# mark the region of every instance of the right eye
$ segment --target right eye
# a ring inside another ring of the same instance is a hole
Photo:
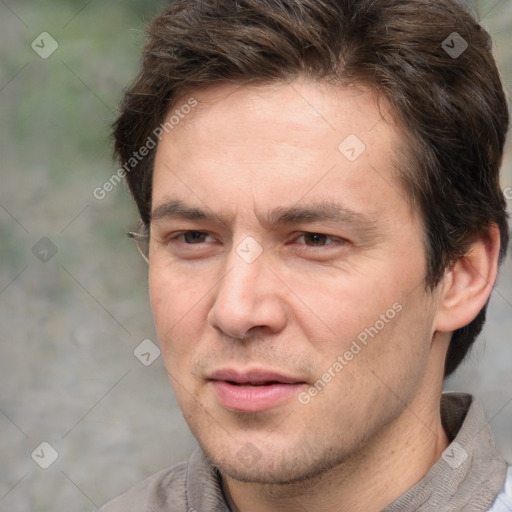
[[[178,242],[185,245],[196,245],[202,243],[206,243],[204,238],[210,236],[208,233],[199,231],[185,231],[172,236],[167,239],[169,243],[174,243]]]

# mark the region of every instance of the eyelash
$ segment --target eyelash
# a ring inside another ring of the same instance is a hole
[[[327,246],[339,244],[344,245],[347,241],[341,238],[321,233],[313,232],[302,232],[293,240],[296,240],[309,235],[314,235],[337,241],[337,243],[331,243],[319,246],[303,244],[299,244],[305,247],[316,250]],[[168,238],[167,244],[174,244],[179,243],[187,246],[200,245],[207,242],[193,243],[187,243],[177,239],[180,237],[191,233],[210,236],[207,232],[191,230],[188,231],[180,232]]]

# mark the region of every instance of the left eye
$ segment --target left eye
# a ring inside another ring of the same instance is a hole
[[[295,240],[304,240],[304,245],[312,247],[322,247],[328,245],[333,245],[337,243],[343,243],[344,241],[343,239],[319,233],[303,233]]]

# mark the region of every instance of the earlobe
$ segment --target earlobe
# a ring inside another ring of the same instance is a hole
[[[500,232],[496,224],[492,224],[488,229],[480,233],[465,256],[457,260],[446,273],[441,284],[441,289],[438,309],[435,321],[435,329],[442,332],[450,332],[469,324],[486,304],[497,277],[498,261],[500,246]]]

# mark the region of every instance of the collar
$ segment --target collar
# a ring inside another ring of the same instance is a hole
[[[464,510],[475,512],[485,512],[490,508],[504,485],[507,468],[505,460],[496,453],[492,431],[481,406],[471,395],[463,393],[443,393],[441,401],[441,416],[444,429],[452,441],[440,458],[431,468],[424,478],[381,512],[401,512],[430,511],[457,512]]]

